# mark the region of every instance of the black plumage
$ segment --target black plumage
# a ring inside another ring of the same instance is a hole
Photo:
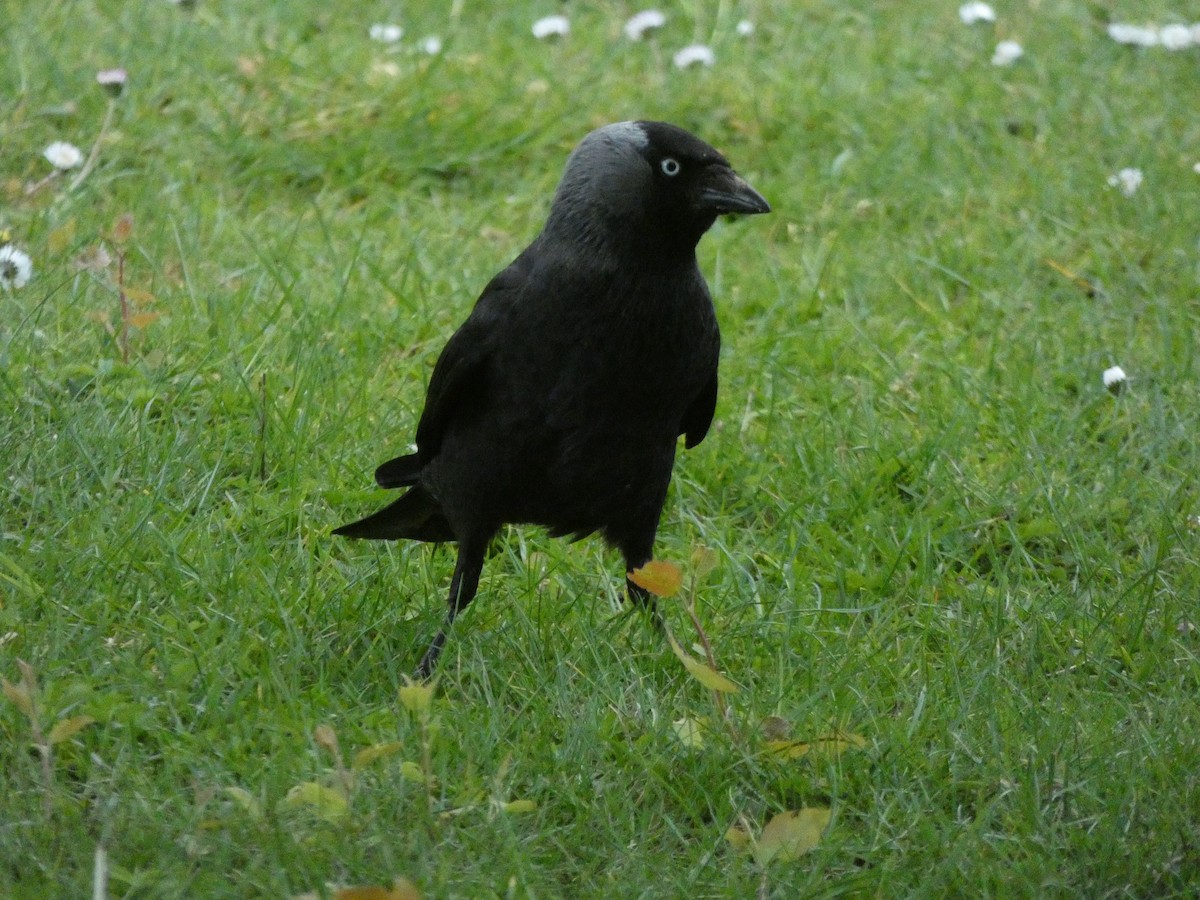
[[[695,245],[720,214],[769,212],[768,203],[734,172],[719,152],[680,128],[661,122],[622,122],[592,131],[571,154],[544,229],[527,249],[487,285],[469,317],[448,342],[436,364],[416,433],[416,452],[383,463],[375,473],[381,487],[409,489],[388,507],[333,532],[354,538],[458,542],[458,559],[450,587],[446,620],[417,668],[421,678],[431,673],[455,617],[475,596],[487,546],[504,523],[540,524],[556,536],[580,537],[597,532],[622,553],[628,571],[649,561],[680,435],[690,449],[707,434],[716,403],[719,332],[710,294],[695,257]],[[645,594],[629,583],[630,595],[645,601]]]

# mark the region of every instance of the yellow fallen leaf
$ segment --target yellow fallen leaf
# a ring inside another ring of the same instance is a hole
[[[147,311],[132,314],[129,318],[129,324],[137,328],[144,328],[162,316],[160,312]]]
[[[658,560],[651,560],[641,567],[633,570],[628,574],[629,580],[638,586],[658,597],[668,598],[677,593],[682,584],[682,574],[678,566],[670,562]]]
[[[328,752],[336,754],[339,746],[336,734],[332,727],[326,724],[320,724],[314,729],[313,736],[316,743]]]
[[[845,750],[863,748],[867,742],[862,736],[851,733],[835,733],[830,735],[822,736],[811,741],[772,740],[765,742],[768,751],[785,759],[798,759],[810,754],[832,760],[838,758]]]
[[[58,720],[51,729],[47,738],[48,742],[53,745],[66,741],[96,721],[93,717],[84,715]]]
[[[236,786],[227,786],[223,791],[254,820],[262,819],[262,809],[257,799],[246,789]]]
[[[148,291],[144,289],[135,287],[126,287],[124,290],[127,300],[139,306],[154,304],[155,297]]]
[[[412,882],[405,878],[397,877],[394,881],[392,887],[366,885],[341,888],[328,886],[326,895],[311,892],[294,896],[291,900],[320,900],[324,895],[334,900],[421,900],[422,896],[420,892]]]
[[[740,690],[736,684],[704,663],[696,659],[686,652],[678,643],[668,630],[667,637],[672,650],[681,661],[689,673],[707,687],[712,690],[724,693],[736,693]]]
[[[283,801],[284,806],[289,808],[308,807],[320,818],[335,823],[343,821],[349,814],[349,805],[346,797],[339,791],[315,782],[302,782],[289,790]]]
[[[392,890],[392,896],[388,900],[422,900],[422,895],[418,887],[406,878],[397,876],[394,880]]]
[[[395,887],[391,888],[379,886],[361,886],[344,888],[331,893],[332,900],[399,900],[403,898],[420,896],[409,883],[412,892],[399,892]]]
[[[700,749],[704,746],[703,727],[697,720],[686,717],[672,722],[672,727],[677,737],[684,746],[690,749]]]
[[[359,770],[378,760],[391,756],[399,752],[404,747],[400,741],[394,741],[369,746],[355,753],[352,762],[352,769]]]
[[[736,825],[730,827],[726,832],[724,836],[726,840],[735,851],[742,852],[749,848],[751,841],[751,836],[741,827]]]
[[[765,826],[753,850],[755,858],[760,866],[765,866],[774,860],[785,861],[795,859],[816,847],[831,818],[831,810],[824,808],[804,808],[800,810],[782,812],[773,817]]]
[[[810,744],[802,741],[782,740],[768,740],[765,745],[769,753],[784,759],[797,759],[807,755],[811,748]]]
[[[48,250],[54,254],[62,253],[72,242],[76,232],[76,222],[75,218],[70,218],[60,226],[49,233],[47,240]]]
[[[845,751],[851,749],[860,749],[866,746],[867,742],[865,738],[857,734],[845,732],[837,732],[815,739],[812,743],[812,752],[831,758],[835,758]]]

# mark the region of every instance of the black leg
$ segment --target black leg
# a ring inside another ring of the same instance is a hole
[[[457,562],[449,590],[447,615],[440,630],[434,638],[419,664],[415,674],[417,679],[428,680],[436,665],[447,638],[449,630],[457,615],[470,604],[476,594],[485,554],[487,541],[476,542],[459,542]]]
[[[627,591],[627,600],[638,608],[647,611],[651,616],[656,626],[661,629],[663,622],[655,597],[628,578],[628,573],[643,566],[652,559],[652,550],[654,535],[652,531],[648,537],[644,537],[635,542],[623,542],[620,548],[624,557],[627,575],[626,585]]]

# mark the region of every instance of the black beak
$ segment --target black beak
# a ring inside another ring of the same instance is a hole
[[[698,194],[701,208],[719,215],[726,214],[760,214],[770,212],[771,206],[760,194],[735,172],[730,168],[723,166],[714,166],[707,171],[700,185]]]

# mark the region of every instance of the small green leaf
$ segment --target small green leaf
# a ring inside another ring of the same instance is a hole
[[[700,579],[716,569],[719,561],[717,553],[713,549],[703,545],[698,545],[692,550],[690,565],[696,579]]]
[[[418,714],[427,712],[431,705],[436,683],[411,682],[399,688],[399,699],[402,705],[411,713]]]
[[[533,800],[523,799],[508,801],[503,806],[504,811],[508,813],[517,814],[529,813],[537,810],[537,802]]]
[[[426,774],[418,763],[411,761],[405,761],[400,764],[399,770],[402,777],[412,783],[427,786],[427,781]]]
[[[681,661],[689,673],[707,687],[712,690],[724,693],[736,693],[740,690],[736,684],[704,663],[689,655],[678,643],[668,630],[667,636],[672,650]]]

